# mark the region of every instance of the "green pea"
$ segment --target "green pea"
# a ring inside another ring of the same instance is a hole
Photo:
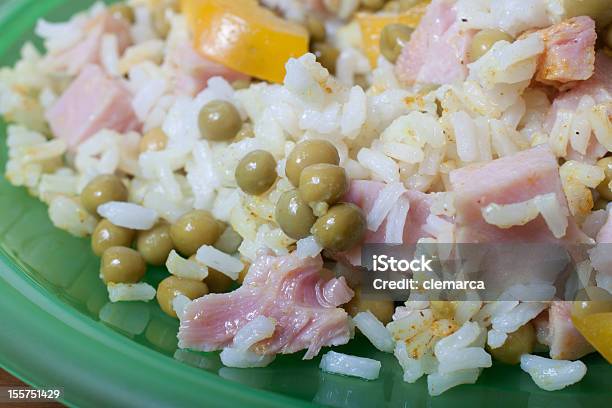
[[[255,150],[244,156],[237,166],[235,172],[235,178],[237,183],[241,190],[250,195],[259,195],[264,193],[270,189],[274,184],[277,178],[276,167],[276,161],[270,152],[262,150]]]
[[[365,234],[366,228],[366,218],[361,209],[353,204],[347,203],[342,203],[334,206],[325,214],[316,221],[312,228],[312,232],[317,242],[324,248],[333,251],[344,251],[349,249],[361,242]]]
[[[328,204],[335,204],[348,191],[348,182],[345,171],[342,167],[336,165],[324,163],[309,166],[303,169],[300,176],[299,191],[302,199],[308,203],[325,202]]]
[[[409,26],[402,24],[389,24],[383,28],[380,37],[380,52],[390,62],[395,63],[403,48],[409,41],[414,30]]]
[[[229,102],[221,100],[214,100],[203,106],[198,117],[199,128],[201,133],[204,138],[214,141],[226,141],[234,138],[240,130],[242,126],[242,121],[238,110]]]
[[[275,218],[278,225],[286,235],[296,240],[307,237],[310,233],[310,230],[316,219],[311,208],[308,205],[300,196],[297,190],[292,190],[281,194],[277,202],[275,210]]]

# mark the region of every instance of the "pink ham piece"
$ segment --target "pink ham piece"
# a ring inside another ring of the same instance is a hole
[[[577,330],[574,326],[571,320],[571,307],[572,303],[568,301],[553,301],[549,309],[541,314],[534,320],[537,336],[539,342],[550,347],[550,357],[554,359],[565,360],[573,360],[578,359],[595,350]]]
[[[416,82],[424,83],[445,84],[464,80],[467,75],[467,62],[466,53],[473,36],[473,30],[466,31],[459,28],[453,0],[433,0],[427,8],[426,13],[413,33],[409,42],[403,49],[396,63],[395,71],[400,81],[406,85],[410,85]]]
[[[82,142],[100,130],[109,129],[121,132],[138,129],[140,125],[131,106],[132,96],[120,80],[108,78],[99,66],[89,65],[83,69],[80,74],[46,113],[46,117],[49,123],[54,136],[66,140],[69,149],[73,150]]]
[[[599,272],[612,276],[612,217],[609,211],[608,216],[606,221],[599,231],[596,236],[596,242],[597,244],[593,249],[589,250],[589,254],[592,266]]]
[[[410,208],[404,225],[403,244],[414,244],[421,238],[430,236],[424,229],[427,218],[430,214],[431,201],[431,197],[423,192],[409,190],[404,193],[410,204]],[[383,182],[363,180],[352,180],[349,190],[342,200],[343,201],[352,203],[358,206],[367,214],[371,211],[380,192],[385,186]],[[364,239],[364,243],[385,243],[386,230],[388,221],[386,219],[376,231],[367,231]],[[344,253],[343,257],[353,265],[361,265],[361,248],[358,246]]]
[[[581,81],[569,91],[559,93],[555,99],[547,116],[545,124],[545,128],[548,132],[553,128],[557,115],[560,110],[573,111],[577,109],[581,99],[586,96],[593,98],[596,103],[609,103],[612,99],[612,69],[612,58],[608,57],[602,50],[595,55],[594,74],[587,80]],[[569,159],[582,161],[593,163],[600,158],[608,151],[591,135],[589,145],[585,156],[579,153],[570,148],[568,154]]]
[[[251,77],[233,70],[223,65],[209,60],[197,53],[188,42],[175,48],[168,58],[170,65],[174,68],[175,76],[175,91],[180,94],[184,94],[194,96],[206,87],[208,79],[215,76],[221,76],[229,82],[242,79],[248,80]]]
[[[253,350],[260,354],[293,353],[303,349],[308,349],[303,359],[309,359],[317,355],[322,346],[346,344],[350,338],[349,318],[346,312],[338,306],[349,301],[354,294],[343,278],[323,279],[319,273],[324,265],[321,257],[301,259],[294,254],[277,257],[267,254],[260,254],[250,268],[242,286],[231,293],[207,295],[188,304],[181,322],[178,336],[180,347],[208,351],[220,349],[230,346],[237,331],[255,317],[262,315],[277,320],[273,337],[253,345]]]
[[[572,18],[539,31],[545,44],[545,51],[541,57],[535,77],[537,81],[553,85],[559,85],[574,81],[586,80],[592,76],[594,70],[596,33],[595,28],[595,23],[590,17],[584,16]]]
[[[85,67],[89,64],[98,64],[100,61],[100,56],[102,40],[104,34],[114,34],[117,38],[119,56],[132,42],[129,23],[123,19],[104,12],[89,21],[86,26],[84,38],[69,48],[58,53],[48,54],[48,62],[52,70],[57,71],[66,72],[71,75],[76,75]]]
[[[456,224],[456,242],[479,243],[526,242],[558,242],[549,229],[541,215],[524,225],[503,229],[487,223],[482,216],[481,210],[490,203],[507,204],[522,202],[542,194],[555,193],[560,204],[567,209],[567,203],[562,189],[557,160],[547,146],[542,145],[486,163],[467,166],[450,172],[451,189],[455,192]],[[561,239],[566,242],[575,242],[581,234],[574,221],[570,218],[566,236]]]

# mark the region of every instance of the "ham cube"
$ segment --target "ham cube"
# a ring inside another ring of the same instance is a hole
[[[303,259],[294,254],[277,257],[267,254],[260,254],[250,268],[242,286],[231,293],[207,295],[192,302],[187,306],[181,321],[178,337],[180,347],[208,351],[221,349],[232,345],[233,338],[240,329],[258,315],[274,319],[276,324],[273,336],[254,345],[251,349],[259,354],[293,353],[303,349],[308,349],[303,359],[309,359],[317,355],[321,347],[347,343],[350,338],[349,318],[346,312],[338,306],[347,302],[353,297],[353,292],[347,285],[343,277],[326,279],[319,274],[324,264],[320,256]]]
[[[410,40],[403,49],[396,63],[395,71],[400,81],[406,85],[410,85],[416,82],[438,84],[445,84],[464,80],[467,75],[467,61],[466,54],[473,35],[473,30],[460,29],[456,13],[453,7],[454,2],[447,0],[433,0],[427,9],[419,24],[413,33]]]
[[[175,76],[175,89],[179,94],[195,95],[205,88],[209,79],[215,76],[221,76],[229,82],[243,79],[245,80],[251,77],[233,70],[221,64],[212,61],[202,56],[194,50],[190,43],[186,43],[178,46],[172,51],[168,58],[169,64],[174,68]]]
[[[122,18],[114,16],[107,12],[105,12],[90,20],[85,27],[84,32],[84,38],[71,47],[56,53],[48,54],[48,61],[50,68],[55,71],[76,75],[89,64],[98,64],[101,60],[100,55],[101,51],[102,39],[105,34],[111,34],[116,35],[119,55],[132,43],[129,23]]]
[[[560,180],[557,160],[547,146],[542,145],[486,163],[467,166],[450,172],[451,189],[455,192],[456,224],[456,242],[478,243],[527,242],[558,242],[552,233],[541,215],[524,225],[503,229],[487,223],[482,216],[482,209],[491,203],[508,204],[522,202],[547,193],[554,193],[562,207],[568,208]],[[561,240],[574,242],[580,234],[574,221],[570,219],[566,234]]]
[[[555,99],[547,116],[545,124],[545,128],[548,132],[553,128],[559,111],[564,110],[574,112],[576,111],[582,98],[589,97],[593,99],[596,104],[607,103],[612,99],[612,68],[612,58],[608,57],[602,50],[595,55],[594,72],[592,76],[587,80],[578,82],[571,90],[559,93]],[[569,147],[568,158],[572,160],[584,161],[589,163],[593,163],[598,159],[604,156],[607,151],[591,133],[587,151],[583,155]],[[612,114],[609,110],[607,114]]]
[[[572,302],[566,301],[553,301],[550,308],[537,317],[534,321],[539,342],[550,347],[550,357],[554,359],[565,360],[573,360],[578,359],[594,351],[594,349],[578,331],[574,326],[571,320],[571,308]]]
[[[392,222],[404,222],[403,233],[403,244],[415,244],[420,238],[431,237],[425,230],[427,219],[430,214],[431,200],[431,196],[419,191],[408,190],[404,194],[404,198],[408,199],[409,203],[409,210],[405,220],[392,220]],[[386,184],[377,181],[359,180],[352,180],[349,190],[342,200],[343,201],[353,203],[362,209],[366,215],[371,211],[378,196]],[[367,230],[365,236],[363,243],[387,243],[386,236],[387,225],[391,221],[387,218],[376,231]],[[353,265],[361,265],[361,245],[343,253],[339,258]]]
[[[596,33],[595,28],[595,23],[590,17],[584,16],[572,18],[539,31],[545,44],[545,51],[541,57],[536,74],[536,80],[548,84],[556,85],[576,81],[585,80],[591,77],[594,70]]]
[[[75,150],[79,144],[100,130],[107,129],[123,132],[139,129],[139,123],[131,106],[132,96],[120,80],[108,78],[99,66],[89,65],[83,69],[80,74],[45,114],[55,137],[65,140],[70,150]]]

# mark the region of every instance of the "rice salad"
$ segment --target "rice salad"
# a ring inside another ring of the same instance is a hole
[[[605,245],[612,242],[612,221],[608,204],[612,197],[612,9],[606,0],[434,0],[430,1],[378,0],[129,0],[109,6],[99,2],[65,22],[38,21],[34,32],[44,41],[44,52],[27,43],[16,66],[0,68],[0,112],[7,122],[8,159],[4,177],[47,204],[54,226],[91,240],[93,253],[101,257],[100,278],[107,284],[110,301],[157,301],[164,312],[180,320],[179,347],[204,351],[221,350],[221,362],[230,367],[261,367],[272,363],[276,355],[306,350],[305,360],[318,355],[322,347],[345,344],[355,336],[356,327],[379,351],[394,354],[403,371],[403,380],[412,383],[425,376],[432,397],[461,384],[472,384],[493,361],[519,365],[544,390],[558,390],[582,380],[588,368],[578,359],[595,351],[612,363],[612,261]],[[463,301],[432,300],[414,292],[402,302],[369,299],[350,278],[350,269],[360,265],[363,243],[436,244],[441,260],[450,255],[455,244],[513,241],[593,245],[590,256],[579,264],[580,279],[571,290],[587,296],[574,302],[555,299],[555,287],[540,282],[509,288],[494,302],[474,297]],[[381,362],[328,350],[320,361],[322,371],[376,380]],[[142,281],[148,265],[165,265],[170,273],[156,288]],[[245,31],[236,35],[232,21],[240,21]]]

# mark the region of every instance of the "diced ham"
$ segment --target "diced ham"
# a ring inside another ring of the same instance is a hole
[[[421,238],[430,236],[424,229],[427,218],[430,214],[431,200],[430,196],[419,191],[408,190],[404,194],[410,204],[410,208],[404,225],[403,244],[414,244]],[[342,200],[343,201],[352,203],[358,206],[367,214],[370,212],[380,192],[386,186],[382,182],[363,180],[352,180],[349,190]],[[385,239],[387,224],[390,220],[386,219],[376,231],[367,231],[364,239],[364,243],[386,243]],[[361,248],[358,246],[342,254],[344,258],[353,265],[361,265]]]
[[[212,61],[202,56],[194,50],[190,43],[186,43],[176,47],[168,57],[168,62],[172,66],[175,73],[175,91],[180,94],[195,95],[206,87],[208,79],[215,76],[220,76],[224,78],[229,82],[241,79],[249,79],[249,76],[233,70],[221,64]]]
[[[231,293],[207,295],[190,303],[182,317],[178,336],[180,347],[208,351],[228,347],[239,329],[258,315],[276,319],[276,326],[273,336],[254,345],[253,350],[260,354],[291,353],[307,348],[304,359],[309,359],[317,355],[321,347],[344,344],[350,339],[349,319],[346,312],[338,306],[349,301],[354,293],[346,284],[343,277],[326,280],[319,275],[323,265],[321,256],[301,260],[294,254],[277,257],[267,254],[260,254],[251,266],[242,286]]]
[[[576,111],[580,102],[583,97],[587,96],[592,97],[596,104],[610,102],[612,99],[612,69],[612,58],[608,57],[604,52],[600,51],[595,55],[594,74],[587,80],[581,81],[569,91],[559,93],[555,99],[547,116],[545,124],[545,129],[549,131],[552,129],[557,117],[557,113],[561,110],[572,111]],[[591,135],[586,155],[582,155],[570,148],[568,154],[570,159],[592,163],[603,156],[608,151]]]
[[[98,65],[89,65],[82,70],[80,74],[46,113],[46,117],[49,123],[54,136],[65,140],[69,148],[73,150],[82,142],[100,130],[109,129],[121,132],[138,129],[140,125],[131,106],[132,96],[120,80],[108,78]]]
[[[53,53],[48,55],[48,62],[51,69],[57,71],[66,72],[71,75],[76,75],[85,67],[90,64],[98,64],[101,60],[100,56],[102,40],[104,34],[114,34],[117,38],[119,56],[132,42],[129,23],[125,21],[125,19],[114,16],[107,12],[104,12],[97,16],[86,24],[84,38],[69,48],[58,53]]]
[[[554,359],[565,360],[573,360],[578,359],[595,350],[578,331],[574,326],[571,320],[571,302],[567,301],[553,301],[549,309],[541,314],[534,320],[537,336],[539,342],[550,347],[550,357]]]
[[[522,202],[533,198],[537,195],[555,193],[560,204],[567,209],[567,203],[562,189],[557,160],[547,146],[542,145],[486,163],[470,165],[450,172],[451,189],[455,192],[456,224],[456,242],[478,243],[527,242],[557,242],[541,215],[524,225],[503,229],[487,223],[482,216],[482,209],[491,203],[506,204]],[[566,234],[561,240],[574,243],[580,233],[574,221],[570,218]]]
[[[604,274],[612,276],[612,216],[610,212],[608,212],[606,221],[596,235],[596,241],[597,245],[592,249],[589,252],[591,263],[595,270]]]
[[[541,82],[554,85],[563,84],[574,81],[586,80],[592,76],[594,70],[596,33],[595,28],[595,23],[589,16],[578,16],[539,31],[545,44],[545,51],[541,56],[535,78]]]
[[[612,217],[610,212],[608,212],[608,216],[606,221],[599,231],[596,237],[596,242],[599,243],[608,243],[612,244]]]
[[[433,0],[427,9],[425,14],[398,58],[395,69],[396,74],[402,83],[409,85],[417,82],[439,84],[445,84],[464,80],[467,75],[467,61],[466,54],[473,35],[473,30],[460,29],[453,1],[449,0]]]

